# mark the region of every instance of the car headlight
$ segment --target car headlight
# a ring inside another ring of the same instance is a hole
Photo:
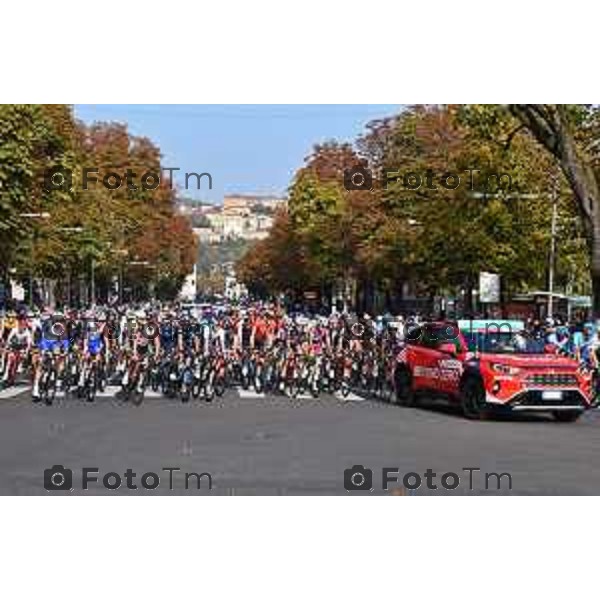
[[[500,363],[496,363],[491,365],[492,370],[498,373],[505,375],[516,375],[520,372],[519,368]]]

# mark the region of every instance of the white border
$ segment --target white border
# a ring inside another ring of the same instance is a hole
[[[392,103],[548,101],[561,102],[593,102],[598,100],[596,6],[585,0],[531,2],[516,0],[485,4],[478,0],[430,0],[418,3],[355,0],[286,2],[264,0],[211,3],[106,0],[99,6],[72,0],[41,2],[23,1],[3,4],[0,43],[3,72],[2,101],[9,102],[126,103]]]
[[[509,0],[485,5],[479,1],[405,3],[307,0],[297,3],[273,1],[207,3],[106,1],[87,5],[77,1],[21,2],[2,5],[2,102],[133,103],[314,103],[508,102],[513,101],[595,102],[599,98],[597,77],[597,21],[593,2],[533,2]],[[598,530],[594,499],[548,498],[341,499],[337,498],[123,499],[86,498],[54,499],[44,498],[2,498],[3,530],[0,558],[4,573],[3,589],[5,598],[175,597],[192,594],[231,598],[448,597],[583,597],[595,565]]]
[[[595,566],[598,525],[593,514],[586,517],[586,508],[595,505],[576,498],[548,499],[542,503],[539,498],[344,498],[259,498],[181,499],[175,509],[172,499],[93,499],[26,498],[3,499],[4,524],[0,556],[4,577],[4,598],[139,598],[143,597],[278,598],[448,598],[583,598]],[[21,519],[6,516],[17,514]]]

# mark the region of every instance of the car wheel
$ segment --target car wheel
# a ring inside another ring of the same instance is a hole
[[[582,412],[580,411],[553,411],[553,415],[556,420],[563,423],[567,423],[574,422],[581,416]]]

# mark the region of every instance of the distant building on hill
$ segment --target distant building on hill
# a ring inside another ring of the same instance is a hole
[[[225,213],[234,214],[246,214],[253,212],[265,210],[270,211],[274,211],[278,208],[286,205],[286,199],[273,196],[245,195],[225,195],[223,203],[223,209]]]
[[[278,208],[286,205],[286,199],[272,196],[246,195],[229,195],[224,197],[223,205],[200,203],[196,204],[184,203],[179,204],[178,209],[179,213],[189,218],[192,224],[194,233],[201,244],[219,244],[228,240],[238,239],[251,241],[260,240],[266,238],[274,222],[274,213]]]

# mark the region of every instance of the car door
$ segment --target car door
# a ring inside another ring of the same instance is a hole
[[[435,385],[435,389],[442,393],[452,395],[457,395],[463,370],[463,364],[465,351],[463,339],[458,330],[454,331],[451,326],[445,327],[438,337],[435,344],[435,363],[437,374]],[[447,351],[448,346],[453,346],[453,351]]]
[[[423,327],[418,338],[413,340],[409,346],[409,363],[412,369],[413,385],[415,390],[424,389],[435,389],[437,378],[437,361],[438,353],[435,348],[435,344],[430,335],[426,327]]]

